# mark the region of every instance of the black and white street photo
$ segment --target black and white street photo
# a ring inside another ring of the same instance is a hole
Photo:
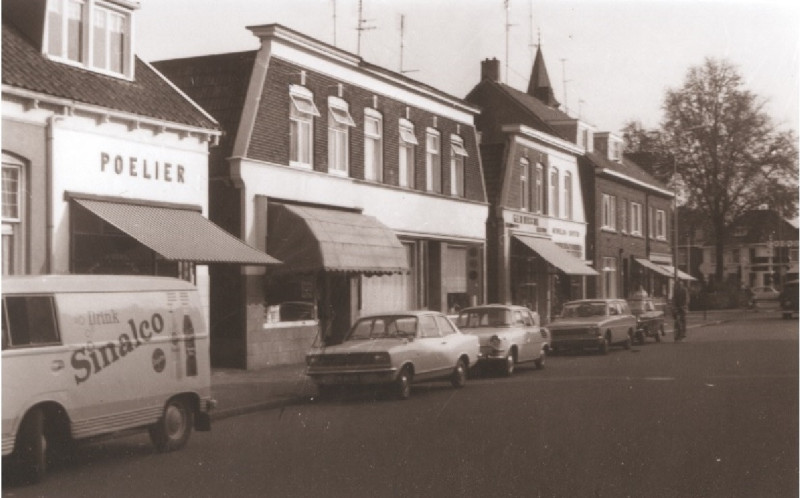
[[[794,497],[800,493],[799,189],[800,7],[790,0],[430,0],[2,0],[2,194],[2,496],[7,497],[465,497]]]

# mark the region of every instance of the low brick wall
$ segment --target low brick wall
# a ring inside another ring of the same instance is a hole
[[[304,322],[268,325],[257,330],[248,331],[247,348],[247,370],[253,370],[278,365],[304,363],[305,355],[312,346],[318,334],[318,323],[314,322]]]

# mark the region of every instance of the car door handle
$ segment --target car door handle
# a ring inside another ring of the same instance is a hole
[[[63,360],[54,360],[51,364],[51,371],[56,372],[57,372],[65,368],[65,364]]]

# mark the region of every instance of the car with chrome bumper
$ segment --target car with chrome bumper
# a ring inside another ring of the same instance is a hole
[[[549,347],[549,340],[547,330],[541,326],[538,314],[522,306],[491,304],[462,309],[456,323],[462,332],[476,336],[480,342],[479,364],[500,367],[502,374],[510,377],[518,364],[532,361],[538,370],[544,367],[546,351]]]
[[[563,306],[561,314],[551,323],[547,327],[551,335],[551,349],[554,353],[570,349],[582,349],[587,348],[596,349],[602,354],[607,354],[611,345],[620,345],[627,349],[631,347],[632,341],[637,325],[636,319],[631,313],[627,302],[622,299],[587,299],[567,302]]]
[[[478,337],[461,333],[451,320],[441,313],[433,311],[405,311],[401,312],[365,315],[358,319],[341,344],[314,348],[306,356],[307,369],[306,374],[316,383],[321,395],[325,394],[331,387],[346,385],[383,385],[392,387],[399,398],[404,399],[410,396],[412,383],[433,380],[449,380],[454,387],[463,387],[467,382],[468,369],[477,363],[480,350]]]

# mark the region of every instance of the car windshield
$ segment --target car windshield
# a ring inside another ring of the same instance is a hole
[[[413,316],[381,316],[365,318],[360,320],[352,327],[347,340],[363,340],[383,338],[392,338],[415,337],[418,323],[417,317]]]
[[[512,325],[512,320],[511,311],[504,309],[477,309],[473,310],[466,310],[460,314],[457,322],[459,327],[464,328],[493,327],[508,326]]]
[[[564,306],[562,314],[562,317],[567,318],[602,316],[606,316],[606,303],[600,302],[591,302],[587,303],[569,303]]]

